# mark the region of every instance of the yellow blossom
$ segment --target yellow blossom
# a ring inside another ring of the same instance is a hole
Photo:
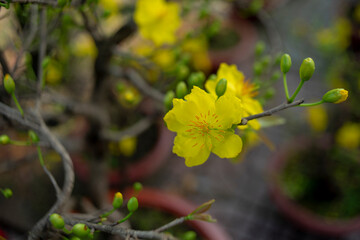
[[[240,137],[234,133],[233,124],[239,124],[243,115],[243,111],[241,101],[233,95],[229,95],[223,96],[218,99],[214,96],[195,86],[189,95],[185,96],[185,100],[181,99],[173,99],[173,109],[168,112],[164,118],[167,125],[168,129],[177,133],[174,143],[173,152],[178,155],[185,158],[185,164],[189,167],[203,164],[208,158],[211,152],[222,158],[231,158],[235,157],[241,152],[242,146],[242,141]]]
[[[136,149],[137,143],[137,138],[135,137],[125,137],[121,141],[120,140],[118,144],[120,152],[125,156],[132,156],[134,153]]]
[[[222,63],[219,68],[217,74],[217,79],[214,81],[207,81],[205,86],[207,90],[211,93],[216,96],[215,89],[216,85],[220,79],[225,78],[227,81],[227,89],[224,95],[232,94],[239,98],[242,102],[244,110],[244,117],[245,117],[263,112],[263,109],[259,101],[253,98],[257,95],[256,86],[248,80],[246,81],[244,76],[242,72],[238,71],[236,65],[227,65],[226,63]],[[260,129],[260,125],[258,120],[252,120],[247,124],[251,127],[256,130]],[[243,128],[247,126],[242,126],[239,128]]]
[[[326,129],[328,121],[326,110],[323,105],[320,105],[316,106],[307,108],[307,119],[312,129],[317,132],[322,132]]]
[[[187,53],[189,53],[191,57],[191,63],[196,70],[199,70],[205,72],[209,72],[211,67],[211,64],[208,52],[208,44],[206,39],[204,36],[202,36],[194,38],[186,38],[182,45],[182,50]]]
[[[348,122],[343,125],[338,131],[336,135],[336,142],[341,146],[348,149],[355,149],[359,147],[360,145],[360,124],[358,123]]]
[[[73,54],[79,57],[85,57],[90,56],[91,58],[95,58],[97,55],[98,54],[96,46],[93,40],[90,35],[85,33],[80,33],[82,34],[77,35],[72,44],[72,50]]]
[[[180,25],[180,16],[179,18],[180,9],[178,4],[174,2],[167,2],[164,0],[138,0],[136,6],[134,17],[135,21],[139,28],[140,33],[143,38],[152,40],[157,46],[167,43],[171,44],[175,42],[176,38],[175,33]]]

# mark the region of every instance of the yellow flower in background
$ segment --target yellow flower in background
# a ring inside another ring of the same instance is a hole
[[[328,123],[328,119],[325,107],[323,105],[320,105],[316,106],[307,108],[307,119],[310,126],[315,132],[324,132],[327,127]]]
[[[168,70],[169,68],[174,66],[175,62],[175,56],[172,50],[170,49],[159,49],[155,51],[153,56],[152,59],[157,65],[165,70]]]
[[[216,97],[215,89],[216,85],[220,79],[225,78],[227,81],[227,87],[225,95],[230,94],[234,95],[241,100],[243,105],[244,111],[244,117],[245,117],[263,112],[263,109],[259,101],[253,98],[257,95],[257,87],[249,81],[246,81],[244,76],[242,72],[238,71],[236,65],[227,65],[226,63],[222,63],[219,68],[217,73],[217,77],[215,81],[210,80],[206,82],[205,86],[208,91]],[[256,130],[260,129],[260,123],[257,119],[249,121],[248,125]],[[244,128],[247,126],[241,126],[239,128]]]
[[[174,143],[173,152],[179,156],[184,157],[186,166],[190,167],[202,164],[207,160],[211,152],[222,158],[232,158],[237,156],[242,150],[242,141],[240,137],[234,133],[232,128],[233,124],[239,124],[243,115],[243,108],[240,100],[234,96],[230,95],[223,96],[216,100],[216,97],[195,86],[192,90],[190,94],[185,97],[185,100],[181,99],[173,99],[173,109],[166,114],[164,118],[167,125],[168,129],[177,133]]]
[[[191,58],[191,63],[193,66],[195,70],[197,70],[205,72],[209,72],[211,68],[211,64],[208,52],[208,43],[205,37],[203,36],[199,36],[201,37],[191,38],[185,39],[185,40],[182,45],[182,50],[185,52],[190,54]]]
[[[71,46],[72,46],[72,51],[75,56],[82,57],[86,57],[88,56],[92,58],[95,58],[97,55],[98,54],[96,46],[93,40],[89,34],[85,33],[80,33],[82,34],[78,34],[73,41],[74,41]]]
[[[46,83],[51,84],[56,84],[60,83],[61,80],[63,75],[62,72],[60,64],[54,61],[50,61],[50,62],[46,69],[45,70],[45,79]]]
[[[133,155],[136,149],[137,145],[137,138],[135,137],[125,137],[118,143],[120,154],[121,152],[124,156],[128,156],[128,157]]]
[[[143,38],[151,40],[158,46],[166,43],[171,44],[175,42],[176,38],[175,34],[180,25],[180,8],[178,4],[173,2],[167,2],[164,0],[138,0],[136,6],[134,17],[135,21],[139,28],[140,33]]]
[[[336,134],[335,139],[336,139],[336,143],[343,147],[347,149],[354,149],[359,148],[360,144],[360,124],[358,123],[357,123],[350,122],[346,123],[340,128]]]

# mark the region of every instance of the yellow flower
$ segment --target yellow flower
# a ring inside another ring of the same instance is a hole
[[[204,36],[203,36],[192,38],[186,38],[182,45],[182,47],[183,51],[189,53],[191,57],[191,63],[195,69],[201,71],[205,72],[209,72],[211,67],[211,64],[208,52],[208,44],[206,39]]]
[[[192,90],[190,94],[185,97],[185,100],[179,99],[173,99],[174,108],[165,115],[164,119],[167,125],[168,129],[177,133],[174,143],[173,152],[179,156],[184,157],[186,166],[190,167],[202,164],[207,160],[211,152],[222,158],[231,158],[235,157],[241,152],[242,146],[242,141],[240,137],[234,133],[232,128],[233,124],[239,124],[243,115],[243,111],[241,101],[234,96],[230,95],[223,96],[216,100],[216,97],[195,86]]]
[[[79,57],[86,57],[88,56],[94,59],[97,56],[98,52],[95,44],[93,40],[89,34],[83,33],[78,34],[76,37],[73,41],[74,41],[72,44],[72,50],[73,54]]]
[[[169,43],[170,44],[174,43],[176,39],[175,34],[180,25],[180,19],[179,15],[180,9],[178,4],[173,2],[167,2],[164,0],[138,0],[136,6],[134,17],[135,21],[139,28],[140,33],[143,38],[152,40],[156,45],[161,45],[165,43]]]
[[[239,98],[242,102],[244,110],[244,117],[245,117],[263,112],[263,109],[259,101],[253,98],[257,95],[256,86],[248,81],[246,81],[244,76],[242,72],[238,71],[236,65],[227,65],[226,63],[222,63],[219,68],[217,74],[217,79],[214,81],[207,81],[205,85],[206,89],[211,93],[216,96],[215,89],[216,85],[220,79],[225,78],[227,81],[227,89],[224,95],[232,94]],[[252,120],[247,124],[251,127],[256,130],[260,129],[260,123],[256,120]],[[242,126],[238,128],[243,128],[247,126]]]
[[[324,132],[327,126],[328,120],[326,110],[323,105],[317,105],[319,106],[309,107],[307,110],[307,119],[312,129],[316,132]]]
[[[360,124],[358,123],[348,122],[343,125],[338,131],[336,135],[336,142],[341,146],[347,149],[355,149],[359,147],[360,145]]]
[[[135,137],[125,137],[121,141],[120,140],[118,144],[120,152],[125,156],[132,156],[134,153],[136,149],[137,145],[137,138]]]

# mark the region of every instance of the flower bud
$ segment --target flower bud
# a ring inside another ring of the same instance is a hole
[[[135,212],[138,208],[138,201],[136,197],[131,197],[133,198],[130,198],[127,204],[127,209],[128,207],[129,212]]]
[[[136,192],[140,192],[141,191],[143,187],[141,183],[140,182],[136,182],[133,184],[133,188]]]
[[[193,231],[188,231],[184,233],[182,237],[182,239],[187,240],[196,240],[197,238],[197,234]]]
[[[123,202],[123,197],[121,193],[120,192],[116,192],[118,193],[115,193],[115,195],[113,199],[112,205],[114,209],[117,209],[121,207]]]
[[[282,58],[281,56],[280,66],[281,70],[284,74],[288,72],[289,72],[290,69],[292,64],[291,62],[291,58],[289,54],[283,54]]]
[[[90,230],[85,224],[81,223],[79,223],[75,224],[72,228],[72,233],[76,236],[80,238],[82,238],[88,236],[90,232]]]
[[[58,213],[54,213],[50,215],[49,219],[53,227],[57,229],[63,229],[65,225],[65,223],[61,215],[57,214]]]
[[[13,94],[15,90],[15,83],[12,77],[8,74],[6,74],[4,78],[4,85],[5,89],[8,94]]]
[[[189,74],[190,70],[189,69],[186,65],[182,64],[181,64],[179,65],[178,65],[176,69],[177,79],[182,80],[186,78]]]
[[[255,55],[258,57],[263,54],[264,50],[265,50],[265,46],[264,42],[260,41],[256,43],[255,50]]]
[[[227,86],[227,80],[224,78],[223,78],[219,80],[216,86],[215,91],[217,96],[220,97],[226,92]]]
[[[29,137],[33,143],[38,143],[39,141],[39,137],[38,136],[34,131],[30,130],[29,131],[28,133]]]
[[[0,189],[5,198],[9,198],[12,197],[13,193],[11,189],[7,188],[3,189]]]
[[[322,99],[323,99],[324,102],[333,103],[340,103],[346,100],[348,96],[348,91],[344,89],[340,88],[336,89],[333,89],[324,94]]]
[[[47,69],[48,65],[49,67],[50,62],[50,58],[49,57],[45,57],[43,61],[42,62],[42,67],[43,69]]]
[[[166,93],[163,101],[164,101],[164,104],[167,110],[170,110],[172,107],[172,101],[175,96],[175,95],[174,91],[170,91],[172,90],[169,91]]]
[[[312,76],[315,70],[315,64],[312,58],[307,58],[305,59],[304,59],[300,67],[300,72],[299,70],[300,75],[300,79],[303,81],[308,81]]]
[[[10,139],[9,136],[5,135],[1,135],[0,138],[0,144],[5,145],[10,143]]]
[[[197,73],[193,73],[189,76],[188,81],[189,88],[192,89],[194,85],[195,86],[201,87],[203,83],[205,80],[205,76],[203,72],[195,72]]]
[[[254,75],[258,76],[262,74],[263,70],[263,65],[259,62],[255,62],[253,67]]]
[[[216,74],[212,74],[208,77],[208,81],[213,81],[214,79],[214,81],[217,79],[217,75]]]
[[[187,87],[185,83],[185,82],[182,81],[178,83],[176,87],[176,97],[179,98],[183,98],[187,95],[188,91]]]

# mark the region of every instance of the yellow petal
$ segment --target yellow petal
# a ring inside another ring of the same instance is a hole
[[[219,122],[222,126],[222,129],[226,129],[230,128],[233,124],[241,123],[241,119],[244,115],[244,113],[241,100],[236,97],[235,96],[230,94],[226,94],[221,97],[215,102],[216,112],[216,113],[219,117]]]
[[[190,157],[186,157],[185,160],[185,164],[187,167],[191,167],[203,164],[205,162],[206,162],[210,154],[210,151],[206,148],[205,147],[201,149],[196,156]]]
[[[192,137],[185,134],[179,134],[174,138],[174,143],[173,152],[179,156],[184,157],[192,157],[197,155],[201,150],[205,148],[208,149],[204,137],[199,136],[195,138]]]
[[[241,138],[237,135],[232,133],[227,133],[229,134],[225,135],[225,139],[215,146],[212,150],[212,152],[222,158],[231,158],[235,157],[241,152],[242,148],[242,142]]]

